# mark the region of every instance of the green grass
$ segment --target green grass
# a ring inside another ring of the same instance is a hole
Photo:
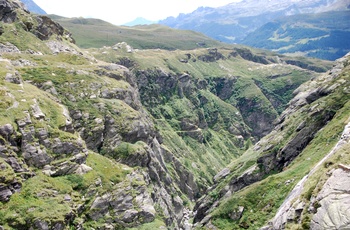
[[[93,48],[91,47],[99,48],[105,46],[111,46],[121,42],[126,42],[136,49],[162,49],[171,50],[180,49],[185,50],[198,48],[199,47],[197,43],[205,43],[205,47],[216,46],[220,43],[202,34],[193,31],[177,30],[161,25],[149,25],[129,27],[125,26],[117,26],[101,20],[97,19],[73,18],[68,18],[58,17],[54,15],[50,15],[54,20],[58,22],[71,32],[76,41],[77,45],[83,48]]]
[[[18,228],[32,225],[35,220],[45,220],[49,222],[64,221],[66,216],[71,210],[70,204],[68,202],[64,202],[64,196],[68,194],[73,197],[79,195],[74,193],[72,189],[64,178],[52,178],[44,175],[38,172],[36,176],[27,180],[24,182],[20,193],[15,193],[9,202],[1,205],[0,211],[0,215],[5,223],[10,227],[15,229]]]
[[[132,171],[132,169],[124,165],[117,163],[113,160],[96,153],[90,152],[88,156],[86,164],[94,169],[83,176],[83,184],[89,185],[93,183],[99,178],[101,179],[106,190],[110,189],[112,186],[112,184],[116,184],[124,180],[125,176]]]
[[[47,46],[45,45],[34,35],[24,30],[22,26],[23,24],[19,23],[15,22],[17,23],[9,24],[1,23],[1,25],[4,29],[4,33],[0,36],[0,42],[4,44],[8,42],[16,46],[20,51],[33,50],[41,52],[45,54],[47,54],[51,53],[51,52]]]
[[[158,219],[156,217],[155,221],[141,225],[136,228],[130,228],[127,230],[152,230],[157,229],[166,228],[166,226],[164,222],[162,221],[164,220]]]
[[[72,203],[64,201],[64,196],[69,195],[74,202],[81,201],[83,196],[88,189],[93,184],[98,180],[102,182],[100,187],[98,187],[99,192],[104,193],[112,189],[114,185],[124,180],[126,175],[132,171],[132,169],[124,165],[119,164],[107,158],[95,153],[89,153],[86,164],[93,168],[93,170],[84,175],[79,175],[73,174],[60,177],[50,177],[43,174],[39,171],[36,172],[36,176],[23,182],[21,192],[14,194],[8,203],[0,204],[0,222],[8,224],[4,226],[10,229],[15,229],[27,226],[32,226],[35,220],[45,220],[52,223],[59,221],[65,222],[65,218],[72,210]],[[9,178],[10,174],[6,177]]]
[[[5,162],[1,157],[0,159],[0,166],[2,170],[0,172],[0,183],[5,184],[10,183],[14,181],[16,177],[16,175],[14,171],[10,165]]]
[[[145,148],[146,144],[144,142],[140,141],[139,141],[134,144],[133,144],[126,142],[122,142],[113,150],[112,157],[116,159],[125,159],[129,157],[131,155],[139,154],[143,155],[147,154]]]

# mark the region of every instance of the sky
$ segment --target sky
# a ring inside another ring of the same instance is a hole
[[[225,5],[232,2],[238,1],[240,0],[121,0],[123,1],[114,0],[37,0],[33,1],[49,14],[54,14],[66,17],[82,17],[89,18],[87,17],[98,18],[107,21],[116,25],[121,25],[134,20],[138,17],[142,17],[149,20],[156,21],[163,19],[169,16],[177,16],[181,13],[188,13],[192,12],[201,6],[217,7]]]

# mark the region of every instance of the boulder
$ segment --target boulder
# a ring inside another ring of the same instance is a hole
[[[9,201],[10,198],[12,194],[13,194],[9,188],[1,184],[0,185],[0,202],[5,202]]]
[[[14,45],[8,42],[5,44],[0,43],[0,53],[20,53],[20,50]]]
[[[244,207],[243,206],[239,206],[238,208],[231,213],[229,215],[230,219],[234,220],[235,221],[239,220],[239,218],[240,220],[242,216],[244,211]]]
[[[14,132],[14,129],[12,125],[10,124],[6,124],[2,126],[0,126],[0,134],[4,139],[8,141],[10,137]]]
[[[44,119],[45,117],[45,115],[41,110],[36,100],[34,98],[34,105],[30,106],[32,107],[32,113],[33,117],[39,120],[40,119]]]
[[[46,221],[42,220],[36,220],[34,223],[34,225],[35,229],[42,230],[49,230],[49,225]]]
[[[5,77],[5,80],[8,82],[16,84],[21,84],[22,82],[22,80],[18,72],[14,73],[16,74],[7,73]]]

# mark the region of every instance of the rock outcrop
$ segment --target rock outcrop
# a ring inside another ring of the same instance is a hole
[[[16,21],[17,19],[17,15],[16,8],[22,8],[24,6],[18,1],[13,1],[1,0],[0,3],[0,21],[7,23],[12,23]]]
[[[0,21],[7,23],[12,23],[19,20],[17,13],[21,12],[21,17],[25,17],[21,23],[26,30],[31,32],[41,40],[47,40],[54,35],[62,39],[62,38],[69,41],[73,43],[75,42],[70,33],[66,30],[59,24],[55,22],[47,16],[41,15],[36,16],[32,15],[25,9],[24,4],[19,1],[15,0],[10,1],[4,0],[0,0]]]
[[[310,224],[310,229],[347,229],[350,225],[350,211],[349,213],[350,197],[349,193],[350,191],[350,174],[348,170],[340,168],[334,171],[331,176],[324,185],[322,189],[317,196],[314,202],[317,202],[320,207],[316,209],[316,213],[313,217]]]

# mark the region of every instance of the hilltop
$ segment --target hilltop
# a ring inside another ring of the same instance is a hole
[[[100,48],[104,46],[111,46],[121,42],[126,42],[136,49],[166,49],[170,50],[179,49],[193,49],[201,47],[209,47],[218,45],[221,43],[200,33],[187,30],[176,30],[166,26],[154,24],[152,25],[140,25],[131,27],[125,26],[116,26],[114,25],[99,19],[71,18],[66,18],[54,15],[49,16],[61,24],[70,31],[72,31],[73,35],[76,40],[78,45],[83,48]]]

